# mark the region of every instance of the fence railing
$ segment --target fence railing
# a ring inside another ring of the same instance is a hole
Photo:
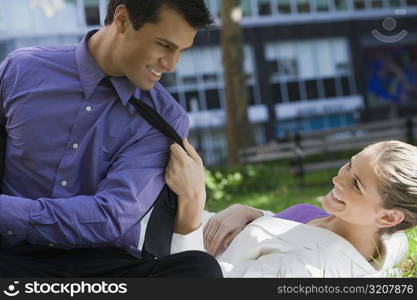
[[[347,150],[352,150],[359,149],[376,142],[393,139],[408,142],[412,142],[417,128],[417,117],[412,118],[402,118],[356,125],[348,127],[304,133],[293,141],[280,143],[276,142],[261,146],[247,148],[240,151],[241,161],[244,163],[255,163],[294,157],[299,156],[303,157],[316,154],[337,152]]]

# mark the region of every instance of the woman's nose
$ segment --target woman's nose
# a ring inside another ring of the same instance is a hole
[[[334,184],[337,188],[342,189],[343,189],[343,184],[341,180],[341,176],[339,175],[338,175],[332,178],[333,185]]]

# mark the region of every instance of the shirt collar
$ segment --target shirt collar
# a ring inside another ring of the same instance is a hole
[[[139,99],[141,94],[141,90],[140,89],[135,87],[135,85],[130,82],[126,77],[110,77],[110,79],[121,101],[124,106],[127,104],[131,97],[131,96],[135,94],[136,98]],[[136,89],[136,94],[135,92]]]
[[[87,33],[76,47],[75,56],[81,84],[86,99],[88,99],[106,75],[96,62],[95,60],[88,50],[88,41],[91,36],[99,30],[92,30]],[[126,105],[131,97],[135,93],[139,97],[141,93],[140,89],[136,89],[135,85],[129,81],[126,77],[110,77],[110,79],[115,89],[115,90],[124,106]]]

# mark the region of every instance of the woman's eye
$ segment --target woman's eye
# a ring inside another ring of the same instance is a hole
[[[353,181],[353,187],[358,191],[360,191],[359,186],[356,179]]]

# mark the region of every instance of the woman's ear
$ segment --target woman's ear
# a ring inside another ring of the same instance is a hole
[[[379,228],[392,227],[402,222],[404,218],[404,213],[398,210],[393,209],[391,210],[384,209],[384,210],[376,220],[376,223]]]

